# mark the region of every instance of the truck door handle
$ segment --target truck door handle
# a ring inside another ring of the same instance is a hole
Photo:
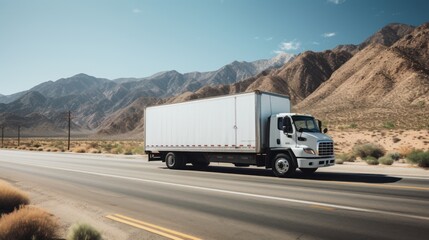
[[[277,139],[277,144],[280,144],[280,139]]]

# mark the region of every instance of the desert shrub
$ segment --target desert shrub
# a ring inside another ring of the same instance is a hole
[[[394,161],[398,161],[401,157],[401,154],[397,152],[391,152],[393,153],[388,153],[388,157],[389,155]]]
[[[67,236],[67,240],[98,240],[102,239],[100,234],[96,229],[89,225],[84,223],[78,223],[76,224],[75,224],[70,228]]]
[[[99,146],[100,145],[96,142],[90,142],[89,145],[91,148],[98,148]]]
[[[122,154],[124,151],[122,146],[118,146],[116,147],[111,149],[110,152],[110,153],[115,154]]]
[[[106,152],[110,152],[113,147],[114,146],[110,143],[103,142],[101,146],[101,148],[103,148]]]
[[[388,154],[378,159],[379,163],[385,165],[392,165],[394,161],[394,159]]]
[[[414,149],[414,148],[408,145],[402,145],[404,146],[400,146],[399,149],[398,153],[399,153],[401,157],[406,158]]]
[[[392,139],[393,143],[397,143],[397,142],[401,141],[401,139],[397,137],[393,137]]]
[[[393,122],[388,121],[384,123],[383,126],[383,127],[387,129],[391,129],[395,128],[395,126]]]
[[[412,152],[408,154],[407,159],[410,163],[415,164],[416,164],[420,167],[429,167],[429,150],[425,151],[421,150],[413,150]]]
[[[134,147],[132,151],[134,155],[135,154],[144,154],[144,147],[142,146],[136,146],[138,147]]]
[[[344,162],[353,162],[357,159],[356,158],[353,154],[349,153],[344,153],[342,154],[338,154],[337,157],[338,158],[342,160]]]
[[[336,158],[335,161],[336,164],[343,164],[344,162],[345,161],[340,158]]]
[[[73,150],[75,151],[73,152],[78,153],[86,153],[86,149],[82,147],[79,147]]]
[[[372,165],[378,165],[379,163],[378,159],[372,156],[368,156],[363,159],[365,160],[367,164]]]
[[[101,153],[101,151],[97,149],[93,148],[92,148],[87,151],[90,153]]]
[[[57,228],[58,230],[58,224],[55,219],[53,219],[52,215],[40,209],[33,207],[22,207],[22,208],[11,213],[3,216],[0,220],[0,239],[21,240],[30,240],[34,239],[41,240],[48,240],[57,239],[58,237]]]
[[[124,151],[124,155],[133,155],[133,151],[132,147],[129,147],[129,146],[125,148]]]
[[[29,197],[18,189],[13,187],[10,185],[2,181],[0,181],[0,215],[4,213],[9,213],[15,210],[15,209],[19,209],[20,206],[29,204]]]
[[[364,143],[362,144],[356,144],[353,148],[353,152],[355,156],[358,156],[362,158],[363,159],[369,156],[371,156],[377,159],[385,155],[386,151],[383,147],[372,143]]]
[[[355,123],[351,123],[349,127],[352,128],[357,128],[357,124]]]

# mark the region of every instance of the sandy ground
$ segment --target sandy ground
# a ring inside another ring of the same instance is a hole
[[[366,130],[356,130],[349,129],[345,130],[333,130],[327,133],[334,139],[336,153],[346,153],[351,152],[353,146],[360,141],[374,143],[381,145],[389,152],[398,152],[408,148],[412,148],[425,150],[429,150],[429,130],[376,130],[372,131]]]
[[[160,240],[165,238],[159,236],[121,223],[115,222],[105,217],[111,213],[95,205],[91,205],[83,200],[73,199],[71,197],[63,196],[61,194],[46,188],[42,188],[36,184],[27,182],[12,182],[7,179],[1,179],[6,181],[30,195],[31,204],[41,208],[55,216],[60,226],[59,232],[61,239],[66,239],[69,228],[76,223],[85,223],[89,224],[102,233],[102,240]]]
[[[52,191],[40,188],[35,184],[26,182],[25,184],[19,182],[14,185],[16,186],[30,195],[31,204],[41,208],[52,214],[57,218],[60,225],[59,234],[65,239],[69,228],[75,223],[87,223],[91,225],[102,233],[103,239],[129,239],[129,233],[114,224],[109,220],[104,217],[109,214],[96,206],[92,206],[82,201],[79,201],[64,197]]]

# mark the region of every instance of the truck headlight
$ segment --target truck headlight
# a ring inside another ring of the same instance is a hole
[[[303,149],[305,153],[309,154],[316,155],[316,153],[313,149],[309,148],[305,148]]]

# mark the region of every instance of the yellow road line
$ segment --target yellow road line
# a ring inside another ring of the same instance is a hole
[[[331,207],[324,206],[318,205],[310,205],[310,207],[315,208],[321,209],[329,211],[335,211],[335,208]]]
[[[179,232],[169,229],[153,224],[145,222],[135,219],[118,214],[113,214],[115,215],[109,215],[105,217],[119,222],[126,224],[157,234],[173,240],[183,240],[187,239],[194,240],[200,240],[202,239],[196,237]]]
[[[138,228],[154,233],[165,237],[174,240],[184,240],[184,239],[168,234],[154,229],[137,224],[127,221],[121,219],[110,215],[105,217],[119,222]]]

